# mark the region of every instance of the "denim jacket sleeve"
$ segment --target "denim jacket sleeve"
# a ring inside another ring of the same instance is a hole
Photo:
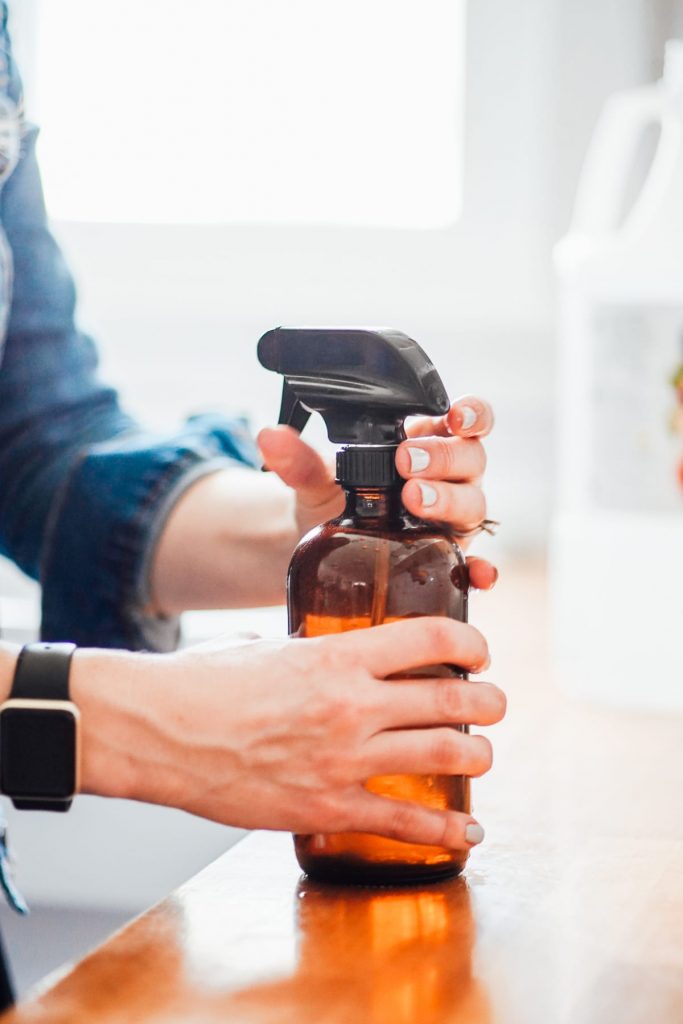
[[[0,551],[42,584],[42,636],[47,639],[114,647],[169,649],[177,639],[177,621],[151,619],[140,612],[152,550],[167,514],[184,489],[202,475],[227,464],[255,464],[255,448],[242,421],[205,416],[192,419],[174,436],[153,436],[143,431],[120,407],[116,393],[98,380],[94,344],[78,330],[74,322],[75,288],[58,247],[49,232],[35,153],[36,129],[28,128],[23,138],[21,159],[0,193],[0,268],[6,287],[14,270],[0,371]],[[2,57],[10,71],[7,92],[17,103],[20,99],[20,83],[12,62],[4,23]]]

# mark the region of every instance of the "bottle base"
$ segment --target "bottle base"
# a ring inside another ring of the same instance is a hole
[[[307,878],[312,881],[340,885],[376,887],[406,887],[439,882],[461,874],[465,863],[451,862],[431,865],[364,863],[353,858],[300,858],[299,863]]]

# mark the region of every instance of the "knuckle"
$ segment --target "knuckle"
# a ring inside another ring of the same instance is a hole
[[[334,832],[352,832],[361,830],[362,820],[354,806],[348,806],[340,804],[335,804],[330,826],[327,831]]]
[[[439,829],[439,833],[436,839],[436,845],[452,848],[457,848],[457,843],[454,843],[453,838],[454,826],[452,813],[447,813],[443,815]]]
[[[331,832],[340,831],[346,829],[348,824],[348,813],[339,799],[335,796],[325,792],[312,797],[309,802],[307,816],[311,823],[310,827],[312,831],[321,832],[327,831]]]
[[[312,765],[314,769],[318,784],[322,784],[326,788],[330,787],[334,789],[346,781],[344,770],[344,760],[338,756],[334,756],[329,746],[324,745],[311,754]]]
[[[328,756],[325,760],[324,780],[333,790],[342,791],[358,781],[358,774],[351,759],[343,757]]]
[[[460,738],[452,730],[444,729],[438,729],[432,739],[431,759],[435,766],[435,770],[448,774],[455,774],[461,758]]]
[[[308,694],[306,702],[300,707],[301,724],[309,730],[318,730],[322,732],[326,730],[328,723],[334,712],[335,700],[333,696],[327,693],[320,692]]]
[[[322,640],[316,651],[315,666],[315,670],[323,673],[329,675],[338,670],[340,661],[342,657],[339,651],[336,650],[336,646],[328,641]],[[344,664],[348,666],[349,660],[354,657],[354,653],[350,650],[344,652],[343,656]]]
[[[329,723],[332,732],[339,737],[348,740],[349,736],[355,734],[357,726],[361,720],[361,715],[359,703],[354,697],[352,693],[341,690],[336,690],[327,693],[322,701],[321,711],[323,720]]]
[[[462,689],[460,683],[453,681],[446,681],[437,684],[436,694],[437,712],[440,720],[448,722],[460,722],[463,710],[464,703]]]
[[[489,771],[493,763],[493,750],[491,742],[485,736],[477,735],[469,738],[472,746],[474,747],[474,762],[473,769],[469,774],[476,777],[484,774]]]
[[[344,684],[352,691],[368,681],[372,677],[368,667],[368,652],[359,650],[351,631],[319,639],[323,641],[316,659],[316,667],[317,679],[323,678],[339,680],[343,678]],[[376,650],[381,650],[387,639],[379,635],[378,630],[373,637],[373,644]]]
[[[390,838],[399,839],[409,838],[414,834],[416,830],[418,811],[412,805],[405,803],[395,802],[395,806],[391,808],[387,816],[387,825],[384,833]]]
[[[336,687],[322,687],[309,694],[307,699],[301,710],[302,721],[312,736],[325,741],[332,745],[333,741],[340,742],[347,742],[356,716],[351,695]]]
[[[443,658],[443,660],[448,660],[448,654],[452,649],[454,645],[454,631],[453,624],[446,618],[434,618],[426,619],[423,625],[425,632],[425,638],[438,656]]]
[[[348,700],[347,696],[343,691],[336,689],[333,690],[327,689],[320,695],[319,708],[319,712],[321,717],[329,721],[332,725],[336,725],[345,718],[348,711]]]
[[[457,450],[457,445],[452,442],[458,439],[436,437],[432,439],[433,450],[432,465],[435,470],[448,475],[452,474],[457,468],[458,461]]]
[[[340,737],[322,736],[319,742],[309,748],[308,760],[315,779],[315,784],[327,792],[339,792],[358,782],[363,774],[359,764],[359,758],[355,743]]]

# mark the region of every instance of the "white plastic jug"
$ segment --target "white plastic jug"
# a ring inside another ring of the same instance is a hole
[[[643,708],[683,709],[683,387],[676,389],[676,375],[683,365],[683,40],[667,43],[663,79],[655,84],[617,94],[609,100],[598,123],[582,171],[571,229],[554,252],[559,286],[560,383],[559,394],[558,506],[551,535],[551,598],[555,658],[562,684],[573,692],[603,701]],[[647,129],[654,125],[660,132],[652,162],[631,208],[624,214],[624,206]]]

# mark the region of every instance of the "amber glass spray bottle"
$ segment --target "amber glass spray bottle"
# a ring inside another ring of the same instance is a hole
[[[467,619],[468,576],[464,557],[448,528],[414,518],[401,504],[402,481],[395,468],[396,447],[405,438],[404,419],[411,414],[443,415],[450,406],[439,374],[417,342],[394,330],[361,328],[279,328],[263,335],[257,351],[262,365],[285,376],[280,421],[301,430],[314,410],[323,416],[330,440],[340,445],[337,455],[337,478],[347,497],[343,515],[307,533],[294,552],[288,574],[289,633],[304,637],[347,631],[418,616],[444,616],[462,621]],[[363,833],[294,836],[298,863],[311,878],[343,882],[387,884],[436,880],[459,872],[468,853],[439,847],[412,844]],[[442,809],[470,811],[469,779],[463,776],[401,775],[368,778],[366,785],[371,792]],[[438,665],[409,675],[464,677],[456,666]]]

